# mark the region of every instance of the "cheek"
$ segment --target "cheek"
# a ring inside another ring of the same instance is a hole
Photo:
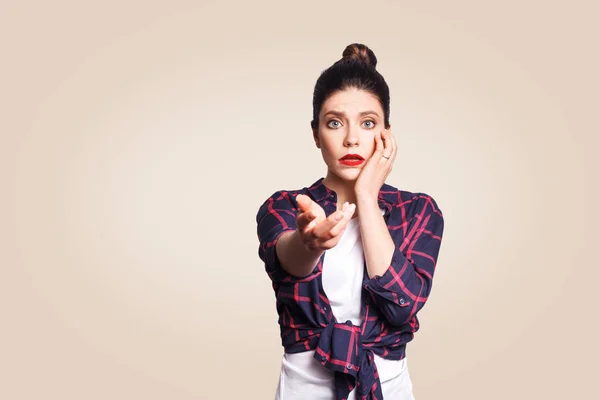
[[[329,155],[333,154],[335,150],[334,150],[336,146],[335,145],[331,139],[332,138],[322,138],[321,141],[321,149],[324,154]]]
[[[369,135],[369,136],[365,141],[365,147],[366,151],[370,158],[371,154],[372,155],[376,148],[376,144],[374,135]]]
[[[323,156],[323,158],[327,160],[332,158],[333,157],[333,153],[331,148],[325,145],[324,144],[321,149]]]

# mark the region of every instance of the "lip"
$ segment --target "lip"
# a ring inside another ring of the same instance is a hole
[[[356,161],[357,160],[364,161],[364,158],[361,156],[357,154],[347,154],[345,155],[339,159],[339,161],[348,160]]]
[[[356,166],[361,164],[365,161],[364,160],[352,159],[340,159],[340,163],[344,165],[351,166]]]
[[[357,154],[347,154],[340,158],[339,161],[340,163],[347,166],[356,166],[361,164],[364,162],[364,158],[361,156]]]

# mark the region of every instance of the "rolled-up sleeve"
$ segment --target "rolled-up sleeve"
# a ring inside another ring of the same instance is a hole
[[[290,279],[291,277],[282,267],[275,251],[277,241],[282,234],[288,231],[295,231],[297,227],[296,223],[297,207],[295,202],[292,198],[292,194],[286,191],[277,191],[266,200],[260,207],[256,216],[257,229],[257,233],[259,241],[259,247],[258,252],[260,259],[264,262],[266,271],[273,282],[280,282],[285,279]]]
[[[410,321],[425,304],[431,291],[434,273],[441,244],[444,226],[444,221],[442,213],[433,198],[422,193],[415,196],[413,200],[417,202],[406,229],[406,235],[396,236],[401,238],[401,243],[395,243],[395,248],[390,265],[382,276],[374,276],[365,283],[365,288],[371,295],[375,304],[386,318],[393,325],[400,326]],[[388,221],[388,226],[402,226],[402,212],[393,212],[390,217],[397,220]]]

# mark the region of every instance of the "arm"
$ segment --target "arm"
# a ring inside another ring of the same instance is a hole
[[[432,286],[433,277],[441,243],[444,225],[443,216],[432,197],[420,193],[412,201],[416,202],[415,211],[406,228],[406,235],[399,235],[403,242],[394,244],[393,253],[388,247],[390,236],[386,229],[387,237],[383,231],[379,222],[368,228],[373,236],[364,235],[363,244],[365,248],[365,255],[369,254],[367,261],[367,267],[369,271],[369,280],[364,287],[370,293],[375,303],[389,322],[397,326],[407,323],[423,307],[429,296]],[[402,213],[397,210],[392,210],[390,226],[399,226],[403,224]],[[382,251],[380,255],[375,255],[375,251]],[[388,261],[385,265],[383,260],[385,256]],[[383,241],[378,245],[377,240]]]
[[[275,282],[291,278],[280,262],[276,249],[279,239],[285,240],[285,236],[290,235],[297,230],[296,221],[296,213],[297,209],[292,202],[290,194],[284,191],[278,191],[271,195],[260,207],[256,215],[257,229],[257,234],[259,241],[258,255],[265,265],[265,268],[271,280]]]
[[[289,192],[281,191],[274,194],[262,204],[257,214],[257,232],[260,243],[259,250],[259,256],[265,263],[266,270],[273,281],[293,281],[297,278],[304,278],[311,274],[325,250],[334,246],[340,238],[354,212],[354,207],[345,207],[343,211],[337,211],[326,217],[323,209],[306,195],[297,195],[293,203]]]
[[[369,278],[371,278],[376,275],[380,276],[384,274],[390,265],[389,261],[394,253],[395,245],[388,230],[387,225],[379,209],[377,199],[359,195],[357,198],[357,204],[360,211],[358,216],[365,259]]]
[[[291,275],[301,278],[309,275],[313,270],[325,250],[309,250],[305,247],[299,230],[297,228],[294,232],[290,231],[286,232],[280,236],[276,243],[276,255],[283,269]]]

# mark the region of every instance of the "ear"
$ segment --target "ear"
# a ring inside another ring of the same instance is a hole
[[[318,134],[318,130],[313,130],[313,138],[315,142],[316,147],[320,149],[321,148],[320,143],[319,135]]]

